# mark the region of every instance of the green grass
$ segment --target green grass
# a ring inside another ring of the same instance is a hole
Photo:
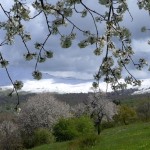
[[[138,124],[133,124],[125,126],[122,126],[104,130],[99,137],[100,138],[99,140],[100,142],[95,146],[90,149],[93,150],[149,150],[150,148],[150,123],[136,123]],[[63,142],[61,143],[56,143],[48,145],[44,145],[36,148],[31,149],[33,150],[70,150],[72,149],[68,149],[69,142]],[[74,148],[73,150],[75,150]]]
[[[106,150],[146,150],[150,149],[150,123],[143,123],[139,124],[139,123],[137,124],[130,125],[126,126],[123,126],[106,130],[102,133],[100,143],[93,149],[96,150],[101,150],[99,149]]]

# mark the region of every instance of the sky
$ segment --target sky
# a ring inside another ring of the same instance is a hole
[[[48,60],[44,63],[38,65],[38,69],[44,73],[43,78],[45,79],[49,79],[49,83],[54,91],[60,91],[59,88],[65,91],[82,92],[90,90],[91,84],[92,86],[93,76],[97,71],[101,61],[100,57],[95,56],[93,52],[95,47],[93,46],[89,46],[81,50],[77,45],[83,38],[82,34],[78,33],[77,39],[75,40],[70,48],[66,49],[61,48],[60,43],[60,36],[55,36],[51,37],[46,45],[46,49],[54,51],[54,57]],[[134,59],[137,60],[142,57],[148,61],[150,60],[149,49],[150,47],[147,43],[149,37],[149,33],[141,33],[141,27],[144,26],[149,27],[150,17],[148,13],[142,10],[139,11],[135,0],[128,0],[129,9],[133,17],[133,22],[128,12],[125,14],[124,19],[123,25],[129,28],[132,34],[132,46],[135,51]],[[9,62],[8,69],[13,80],[21,80],[25,83],[32,81],[31,83],[34,84],[33,81],[35,81],[32,76],[33,70],[34,72],[35,60],[28,62],[24,60],[23,56],[26,52],[25,48],[19,37],[16,37],[14,45],[2,47],[0,47],[0,51],[3,55]],[[41,14],[40,16],[33,20],[28,23],[25,23],[25,30],[31,33],[32,37],[32,41],[26,43],[31,51],[35,52],[34,43],[37,42],[43,42],[48,33],[46,27],[44,23],[44,18]],[[95,32],[93,23],[89,15],[84,19],[77,15],[75,15],[70,19],[74,22],[81,28],[85,30],[89,29]],[[150,78],[149,72],[145,69],[141,71],[138,71],[133,68],[133,66],[128,66],[131,72],[135,77],[139,79],[143,79]],[[104,13],[105,9],[99,5],[98,6],[97,0],[93,3],[93,1],[89,0],[83,0],[87,6],[102,13]],[[0,67],[0,86],[10,85],[10,82],[4,69]],[[5,9],[9,10],[14,0],[5,0],[2,4]],[[62,28],[61,32],[65,34],[72,28],[68,27],[67,29]],[[4,31],[0,30],[0,40],[4,39]],[[98,26],[100,34],[103,34],[103,25]],[[35,12],[31,5],[28,4],[31,10],[31,16],[33,16]],[[5,20],[4,14],[0,12],[0,19]],[[36,85],[39,86],[46,85],[46,82],[42,82],[42,85]],[[77,9],[81,10],[83,9],[79,5]],[[124,76],[127,72],[123,72]],[[78,87],[76,90],[75,86]]]

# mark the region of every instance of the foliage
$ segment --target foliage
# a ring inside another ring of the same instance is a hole
[[[23,143],[24,148],[28,148],[27,149],[34,147],[34,135],[30,135],[30,136],[26,134],[22,133],[21,135]]]
[[[76,129],[78,131],[79,135],[80,136],[84,135],[88,133],[88,134],[93,133],[94,133],[95,129],[94,130],[94,125],[92,121],[89,117],[83,116],[81,117],[72,119],[75,121],[73,121]]]
[[[36,129],[34,132],[34,146],[38,146],[44,144],[49,144],[53,142],[54,142],[54,138],[52,134],[48,129],[44,128],[38,128],[40,129]]]
[[[4,122],[0,123],[0,149],[7,150],[12,150],[19,149],[19,150],[23,149],[21,135],[20,137],[20,133],[16,124],[15,124],[11,121],[2,121]]]
[[[119,107],[118,114],[115,115],[114,118],[115,121],[124,123],[126,125],[130,122],[128,121],[132,121],[131,120],[136,118],[136,111],[132,108],[131,107],[124,105],[122,105]]]
[[[103,121],[101,125],[102,130],[110,128],[115,127],[116,124],[114,120],[112,121]]]
[[[98,141],[98,136],[94,135],[88,135],[84,137],[83,137],[80,142],[80,148],[83,149],[92,147],[96,145]]]
[[[53,133],[56,138],[57,141],[64,141],[71,140],[77,137],[78,135],[77,129],[76,131],[74,124],[73,126],[73,119],[65,120],[67,119],[62,119],[54,126],[53,131]]]
[[[84,136],[70,142],[68,148],[70,150],[74,150],[78,149],[79,150],[83,150],[88,149],[94,146],[98,143],[99,139],[99,136],[94,134],[89,134],[91,135],[84,135]]]
[[[44,94],[40,94],[30,97],[23,107],[22,106],[22,111],[20,112],[18,122],[22,131],[27,133],[31,135],[34,131],[35,129],[40,128],[47,128],[50,130],[51,130],[53,125],[61,118],[66,118],[71,117],[70,110],[70,106],[65,103],[58,101],[50,94],[46,93],[42,93]]]
[[[91,119],[87,117],[81,117],[79,118],[62,119],[54,126],[53,130],[54,134],[54,137],[55,135],[57,141],[64,141],[71,140],[86,134],[88,133],[91,134],[89,133],[94,133],[94,124],[93,124]]]

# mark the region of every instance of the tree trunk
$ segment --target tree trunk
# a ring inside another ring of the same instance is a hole
[[[101,132],[101,124],[103,116],[99,118],[98,117],[97,128],[97,132],[99,136]]]
[[[98,121],[97,128],[98,135],[100,135],[101,131],[101,123],[99,122]]]
[[[125,125],[128,125],[128,123],[127,123],[125,118],[124,117],[123,121]]]

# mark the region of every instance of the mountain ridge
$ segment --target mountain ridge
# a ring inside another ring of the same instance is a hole
[[[92,92],[92,80],[90,79],[80,79],[72,77],[61,77],[57,76],[49,75],[48,74],[47,78],[45,74],[45,78],[38,81],[36,80],[25,80],[23,81],[24,85],[22,89],[19,91],[23,91],[31,93],[37,93],[48,92],[65,93],[85,93]],[[142,83],[140,87],[135,87],[131,86],[126,89],[128,89],[132,88],[133,89],[137,89],[132,91],[134,92],[130,94],[139,94],[150,93],[150,79],[142,79]],[[100,84],[100,88],[104,91],[106,91],[106,83],[102,82]],[[0,86],[1,90],[6,90],[12,88],[11,84],[7,86]],[[107,91],[110,92],[112,91],[110,87],[108,87]],[[49,76],[49,79],[48,77]]]

